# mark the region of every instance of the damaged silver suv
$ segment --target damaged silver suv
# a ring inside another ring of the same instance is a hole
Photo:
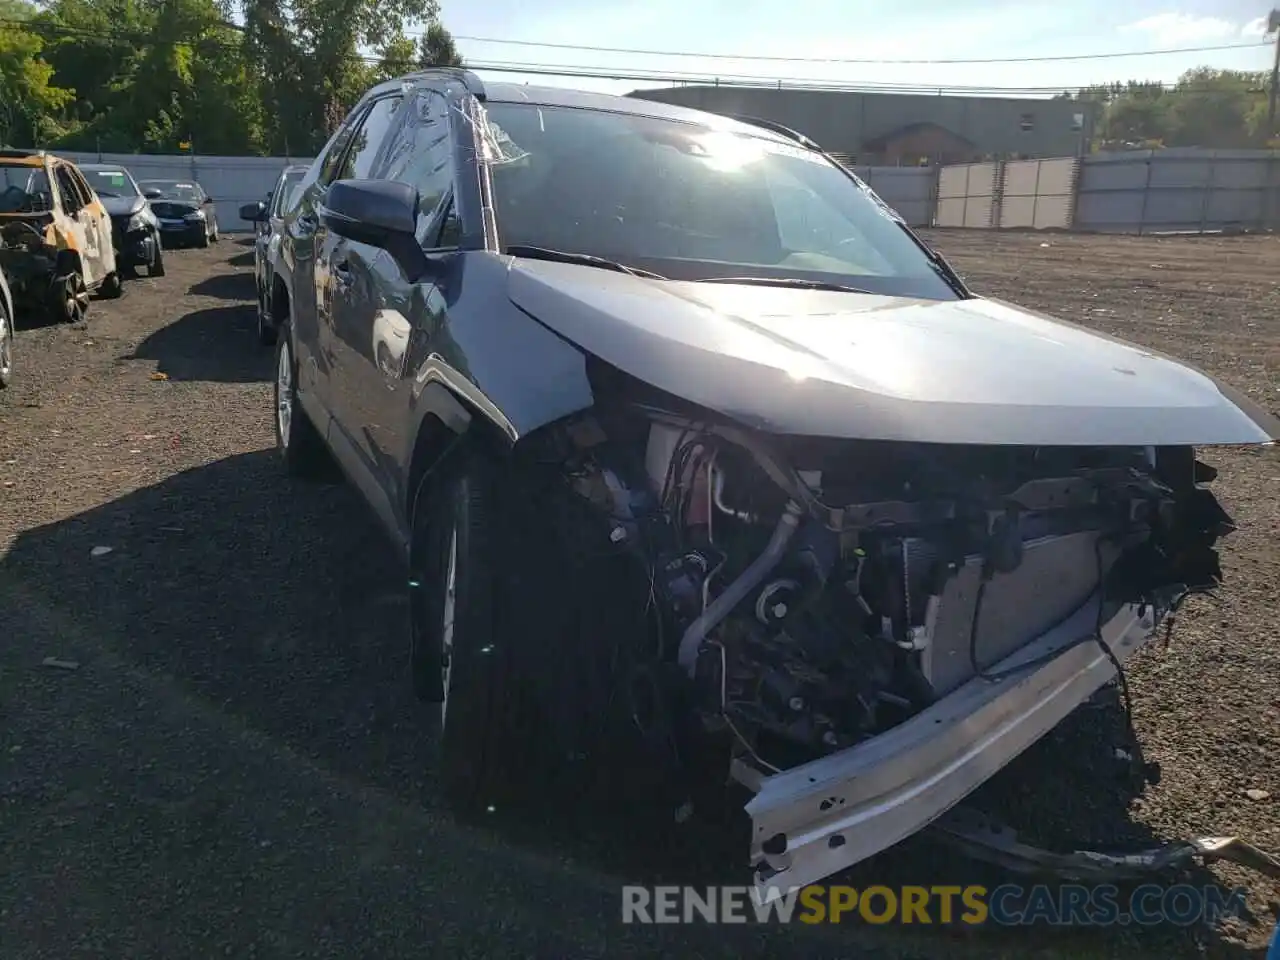
[[[411,604],[410,663],[418,694],[440,706],[441,780],[459,812],[482,811],[543,783],[549,765],[651,757],[676,796],[726,803],[725,781],[747,794],[756,884],[767,896],[820,879],[902,840],[950,809],[1109,681],[1184,594],[1219,582],[1216,542],[1233,524],[1208,489],[1214,472],[1195,458],[1196,445],[1272,443],[1280,423],[1210,377],[1164,356],[975,294],[863,184],[807,140],[789,131],[635,99],[482,82],[463,70],[430,70],[370,90],[304,177],[283,226],[275,423],[281,460],[297,476],[336,462],[371,506],[405,559]]]

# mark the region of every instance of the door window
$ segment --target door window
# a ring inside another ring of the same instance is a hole
[[[418,238],[427,247],[456,245],[457,230],[441,230],[441,214],[445,213],[445,204],[454,182],[453,143],[450,127],[448,100],[436,91],[421,91],[416,95],[394,140],[388,150],[382,174],[384,178],[413,185],[419,191],[420,207]]]
[[[68,174],[84,206],[86,206],[92,203],[94,199],[94,193],[92,189],[79,171],[73,167],[66,167]]]
[[[366,179],[372,176],[377,157],[397,119],[397,114],[403,98],[397,95],[375,101],[366,113],[353,139],[339,172],[333,179]]]
[[[80,197],[68,172],[66,167],[59,165],[54,170],[58,191],[61,196],[64,209],[67,214],[73,216],[81,210],[85,205]]]
[[[351,141],[353,132],[360,121],[359,116],[348,122],[339,132],[330,145],[329,149],[323,159],[317,181],[322,185],[326,185],[336,178],[336,174],[347,147]]]

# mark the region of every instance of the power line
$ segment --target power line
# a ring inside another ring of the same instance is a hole
[[[796,77],[787,78],[752,75],[702,75],[685,72],[648,69],[617,70],[604,66],[468,61],[468,68],[480,73],[516,74],[567,78],[753,88],[821,90],[843,92],[871,92],[928,95],[989,96],[1043,96],[1087,88],[1093,84],[1025,87],[849,81]],[[38,21],[0,18],[0,24],[10,23],[38,33],[134,47],[173,44],[209,47],[239,52],[243,49],[241,43],[206,37],[158,41],[150,35],[117,32],[111,33]],[[372,66],[381,63],[380,57],[352,54],[346,60]],[[1153,82],[1147,86],[1174,90],[1175,84]],[[1195,88],[1183,87],[1188,93]]]
[[[601,53],[615,53],[636,55],[764,62],[867,65],[956,65],[1083,61],[1143,57],[1269,47],[1268,41],[1122,52],[1003,58],[941,58],[907,59],[798,57],[724,53],[708,53],[583,45],[460,35],[455,34],[453,39],[467,42]]]

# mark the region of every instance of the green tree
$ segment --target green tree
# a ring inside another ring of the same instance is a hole
[[[463,60],[457,49],[452,34],[437,20],[433,20],[424,32],[420,41],[418,63],[419,67],[463,67]]]
[[[44,58],[45,42],[38,32],[24,25],[34,21],[35,8],[22,0],[0,0],[0,21],[6,21],[0,33],[0,143],[19,145],[40,144],[65,130],[64,111],[75,100],[74,90],[54,84],[54,67]]]

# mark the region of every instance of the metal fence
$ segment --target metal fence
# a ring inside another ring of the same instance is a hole
[[[1097,154],[1084,161],[1073,226],[1079,230],[1122,233],[1195,232],[1272,229],[1280,225],[1277,201],[1280,197],[1280,152],[1177,149]]]
[[[851,170],[861,179],[889,206],[895,210],[911,226],[928,226],[932,220],[936,194],[936,171],[926,167],[890,167],[852,166]]]
[[[1086,157],[991,162],[945,166],[938,169],[938,198],[932,221],[933,226],[987,229],[1049,229],[1136,234],[1280,229],[1280,151],[1228,151],[1182,148],[1097,154]]]

